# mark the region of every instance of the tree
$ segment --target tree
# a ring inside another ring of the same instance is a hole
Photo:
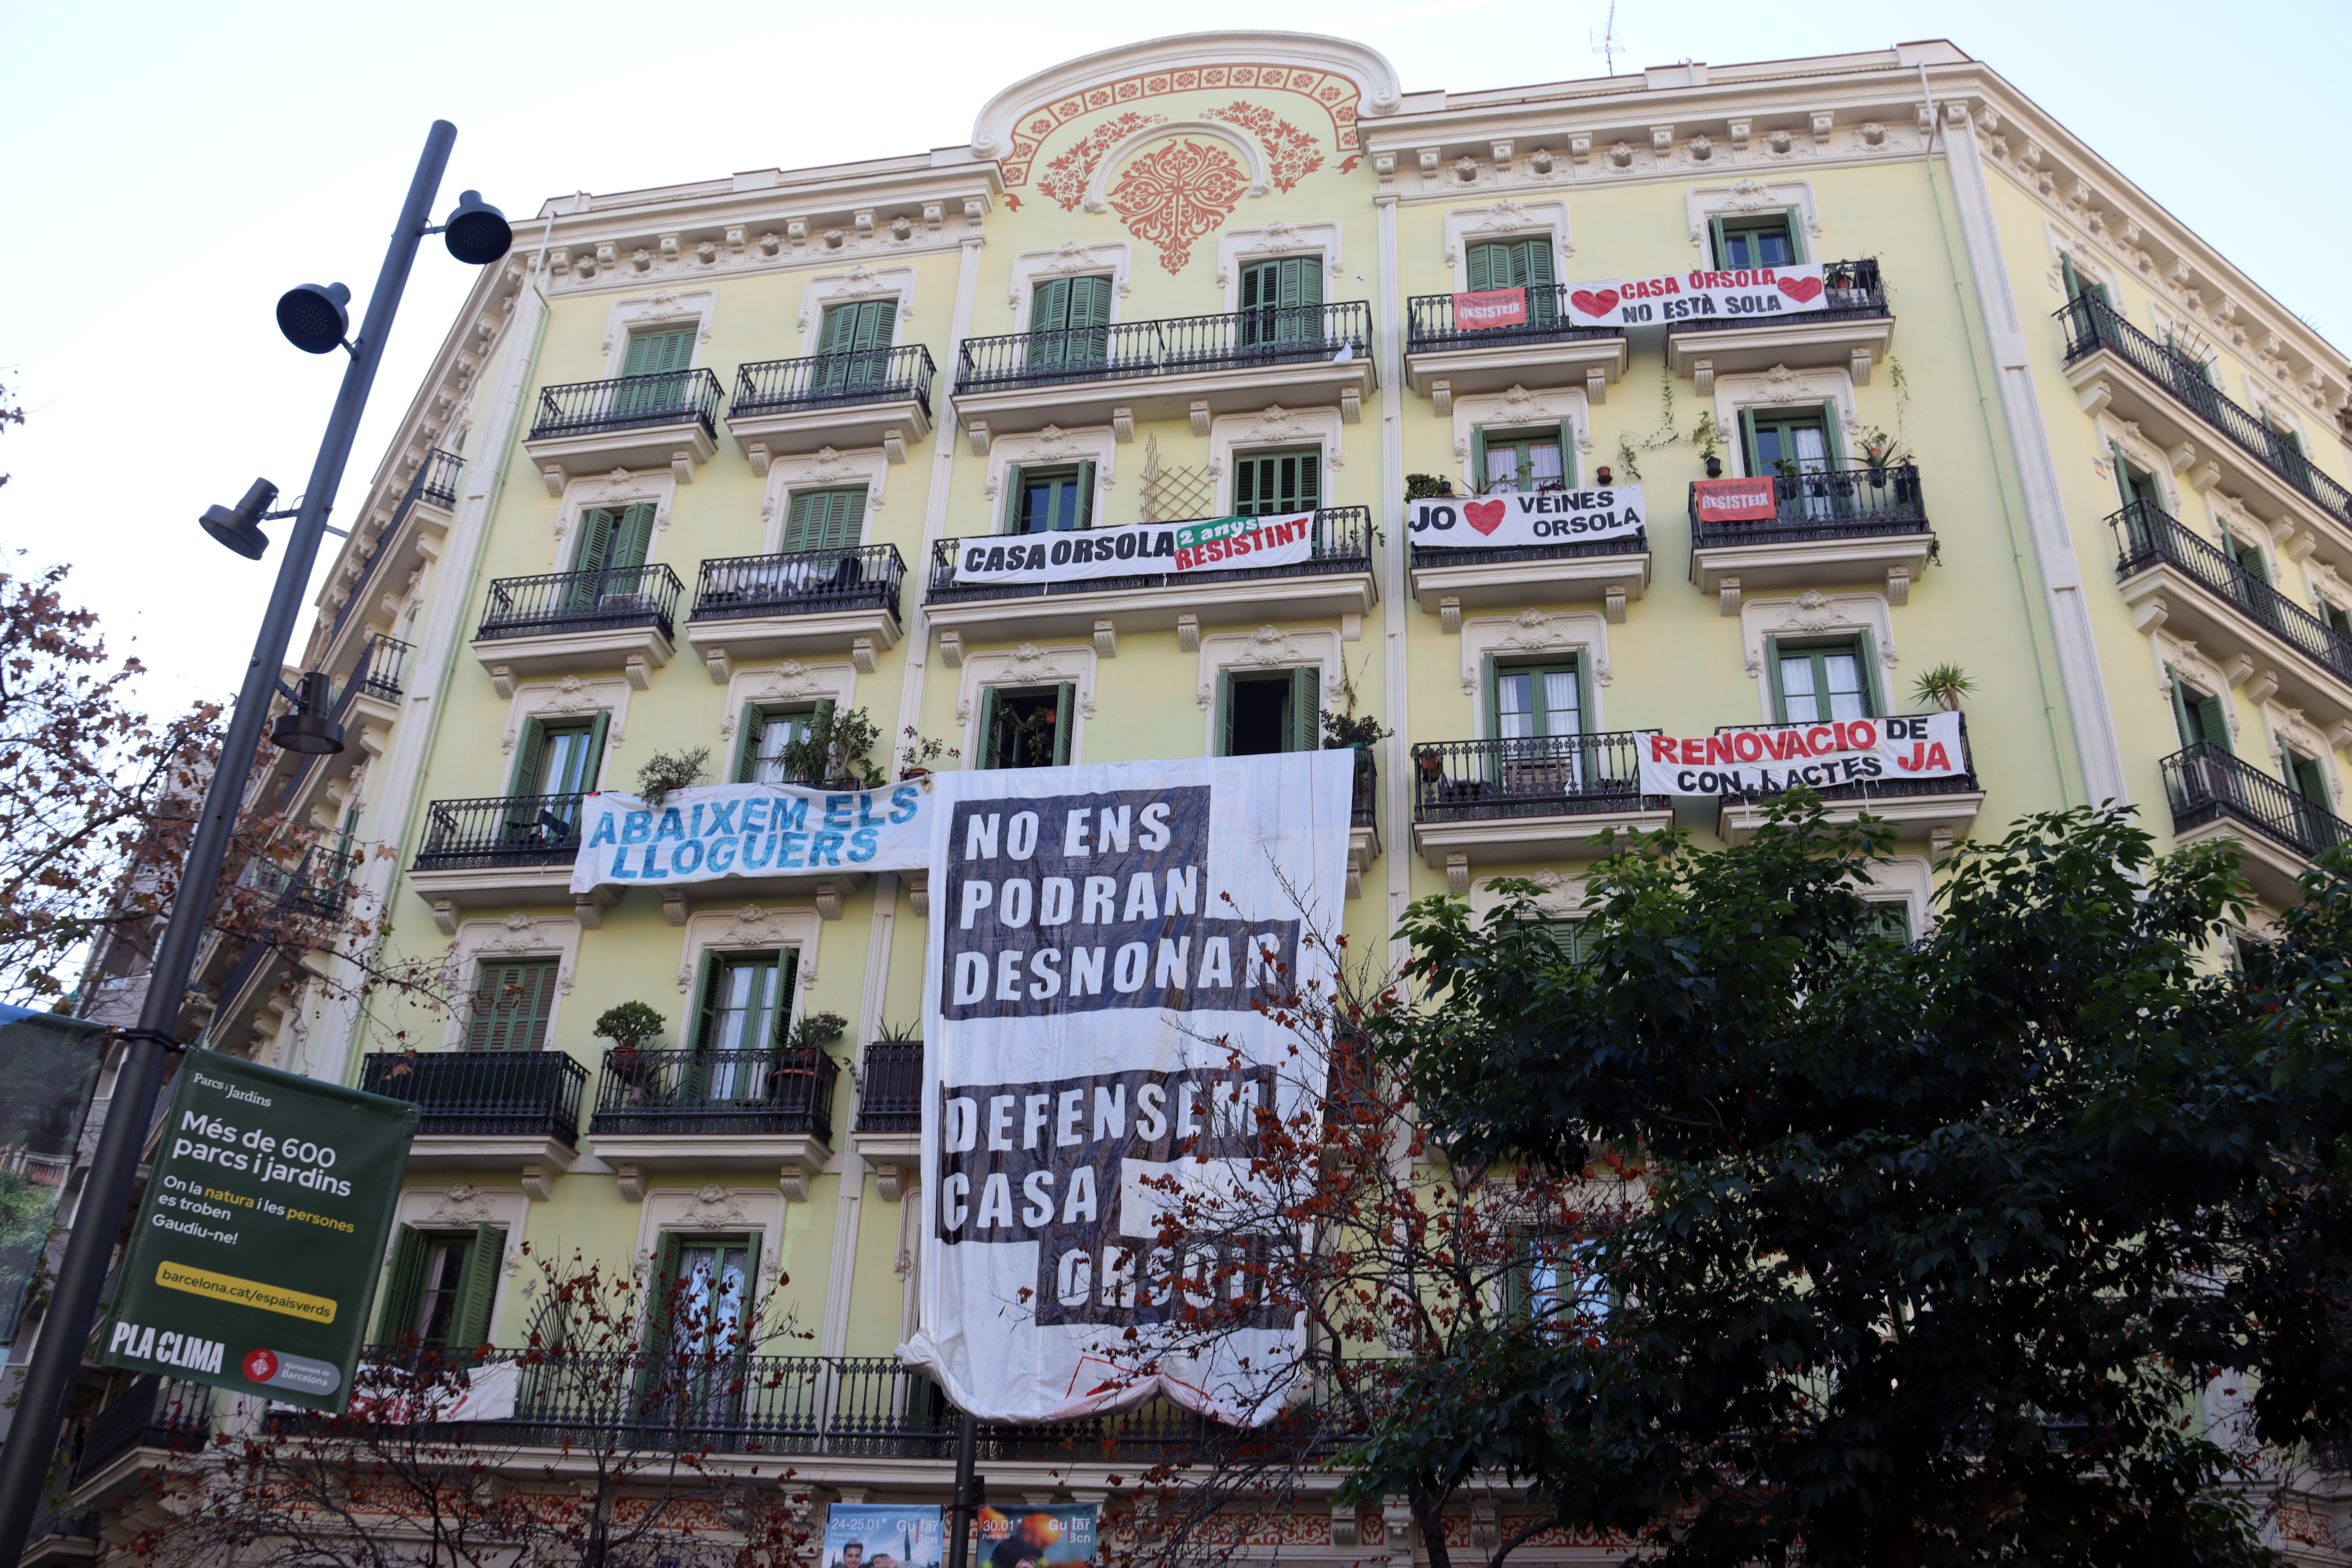
[[[2263,1560],[2243,1494],[2261,1476],[2200,1413],[2215,1384],[2251,1388],[2251,1434],[2275,1457],[2334,1438],[2349,1411],[2347,1083],[2352,1072],[2352,858],[2332,854],[2272,940],[2225,959],[2240,889],[2231,846],[2205,844],[2160,859],[2120,808],[2030,816],[2000,842],[1956,849],[1932,935],[1907,944],[1874,932],[1857,890],[1890,838],[1883,825],[1830,826],[1817,800],[1790,796],[1748,845],[1710,853],[1666,832],[1616,846],[1590,876],[1582,962],[1563,961],[1522,900],[1475,923],[1458,900],[1423,900],[1403,924],[1435,1026],[1396,1029],[1381,1045],[1455,1162],[1575,1169],[1608,1150],[1643,1163],[1648,1202],[1597,1241],[1592,1269],[1612,1304],[1602,1334],[1475,1340],[1408,1368],[1409,1399],[1349,1456],[1363,1490],[1392,1489],[1449,1455],[1515,1481],[1567,1521],[1637,1537],[1665,1563],[2247,1563]]]

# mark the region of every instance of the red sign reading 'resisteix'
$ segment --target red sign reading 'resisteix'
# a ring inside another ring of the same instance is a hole
[[[1516,288],[1457,293],[1453,296],[1454,323],[1457,330],[1485,330],[1527,323],[1526,289]]]
[[[1773,479],[1769,477],[1706,479],[1692,481],[1692,495],[1699,523],[1773,520],[1777,515]]]

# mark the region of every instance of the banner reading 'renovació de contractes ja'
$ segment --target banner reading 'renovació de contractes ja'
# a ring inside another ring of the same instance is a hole
[[[954,573],[957,584],[1056,583],[1266,568],[1303,563],[1313,557],[1317,515],[1312,510],[1275,516],[1240,516],[1064,531],[959,540],[954,544]]]
[[[988,1420],[1054,1422],[1160,1395],[1229,1420],[1265,1420],[1300,1329],[1293,1310],[1252,1311],[1203,1359],[1167,1357],[1156,1377],[1106,1390],[1107,1364],[1092,1347],[1171,1321],[1169,1275],[1248,1278],[1273,1239],[1238,1233],[1202,1241],[1184,1260],[1154,1258],[1169,1177],[1192,1184],[1244,1184],[1260,1149],[1259,1109],[1284,1118],[1324,1084],[1288,1051],[1296,1041],[1257,1006],[1299,983],[1328,983],[1328,954],[1306,938],[1337,931],[1344,895],[1354,753],[1324,752],[940,775],[925,995],[926,1084],[920,1331],[899,1353],[936,1379],[960,1408]]]
[[[1646,795],[1717,795],[1774,794],[1796,787],[1824,789],[1905,779],[1954,776],[1968,771],[1958,713],[1942,712],[1927,715],[1739,728],[1704,736],[1643,735],[1639,739],[1642,789]]]
[[[772,784],[698,786],[671,792],[657,809],[633,795],[611,792],[589,796],[583,805],[571,889],[584,894],[604,884],[674,886],[745,879],[919,869],[929,864],[933,791],[928,779],[877,787],[829,790]]]

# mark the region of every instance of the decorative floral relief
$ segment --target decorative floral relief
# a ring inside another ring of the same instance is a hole
[[[1173,275],[1189,262],[1193,244],[1218,228],[1237,205],[1249,182],[1245,171],[1223,146],[1182,139],[1145,153],[1129,163],[1109,194],[1109,204],[1137,239],[1159,247],[1161,265]]]
[[[1271,110],[1241,100],[1223,108],[1207,111],[1204,117],[1244,127],[1256,134],[1266,154],[1270,180],[1277,189],[1288,193],[1300,178],[1323,165],[1314,136],[1274,114]]]
[[[1337,150],[1347,154],[1359,149],[1358,114],[1359,92],[1356,83],[1337,73],[1274,66],[1226,65],[1171,70],[1157,69],[1065,97],[1030,111],[1012,130],[1012,144],[1000,163],[1008,190],[1025,186],[1045,140],[1077,117],[1111,105],[1181,93],[1245,88],[1297,93],[1316,103],[1330,116]]]
[[[1047,165],[1047,173],[1038,181],[1038,189],[1068,212],[1077,207],[1102,156],[1113,146],[1135,132],[1164,121],[1164,116],[1130,111],[1106,121]]]

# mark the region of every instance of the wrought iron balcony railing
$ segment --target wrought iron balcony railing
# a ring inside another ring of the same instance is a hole
[[[811,1134],[831,1140],[838,1063],[823,1050],[772,1048],[731,1051],[607,1050],[604,1056],[591,1132],[597,1135]]]
[[[2137,501],[2107,519],[2118,544],[2117,577],[2126,579],[2159,563],[2179,571],[2242,616],[2292,646],[2341,680],[2352,684],[2352,641],[2281,593],[2265,579],[2147,501]]]
[[[243,881],[266,894],[275,894],[276,908],[326,920],[340,919],[349,905],[352,880],[362,859],[358,853],[315,847],[305,854],[293,868],[259,858],[248,863]]]
[[[920,1130],[923,1093],[922,1071],[924,1058],[923,1042],[875,1040],[866,1046],[856,1131],[862,1133],[915,1132]]]
[[[1486,548],[1426,545],[1417,541],[1410,542],[1411,562],[1414,568],[1458,565],[1497,564],[1522,562],[1644,554],[1650,548],[1645,526],[1624,534],[1611,537]]]
[[[2305,858],[2313,858],[2327,848],[2352,842],[2352,826],[2322,805],[2290,789],[2285,784],[2242,761],[2218,743],[2206,741],[2163,759],[2160,767],[2176,834],[2220,818],[2237,822]]]
[[[406,489],[390,521],[377,536],[356,582],[338,610],[326,642],[331,648],[350,615],[367,596],[366,591],[383,557],[398,535],[412,509],[421,500],[446,510],[454,509],[464,459],[456,454],[430,448]]]
[[[1820,469],[1771,476],[1777,514],[1770,520],[1703,521],[1696,484],[1687,497],[1694,549],[1757,543],[1871,537],[1930,531],[1916,465],[1904,464],[1874,468],[1860,464],[1844,464]]]
[[[1638,749],[1643,732],[1619,731],[1574,735],[1420,743],[1413,746],[1414,821],[1426,823],[1527,816],[1590,815],[1664,808],[1665,798],[1641,795]]]
[[[1267,309],[966,339],[959,346],[956,395],[1024,387],[1255,368],[1331,359],[1347,349],[1362,361],[1370,353],[1371,319],[1369,302],[1355,301]]]
[[[906,566],[895,544],[882,543],[845,548],[702,561],[690,620],[700,621],[882,608],[898,616]]]
[[[1407,352],[1411,353],[1460,348],[1613,338],[1623,334],[1622,325],[1578,323],[1568,301],[1580,284],[1527,285],[1524,321],[1497,327],[1462,327],[1455,322],[1454,293],[1414,296],[1407,301]],[[1826,321],[1883,317],[1890,315],[1884,281],[1875,258],[1825,264],[1823,308],[1798,315],[1775,314],[1752,318],[1701,318],[1670,324],[1674,331],[1711,331],[1752,326],[1780,326]]]
[[[692,423],[716,440],[715,417],[725,398],[721,385],[712,370],[700,368],[544,387],[529,440],[602,434]]]
[[[1371,548],[1377,536],[1367,508],[1359,506],[1317,510],[1309,560],[1293,565],[1183,574],[1181,578],[1165,574],[1093,578],[1042,584],[958,584],[955,567],[961,550],[998,546],[1015,537],[1027,541],[1068,538],[1069,534],[974,537],[935,541],[926,599],[933,603],[997,598],[1052,595],[1157,587],[1179,582],[1188,585],[1244,580],[1319,575],[1371,571]]]
[[[570,794],[431,802],[424,838],[414,866],[415,870],[444,870],[505,866],[520,867],[570,865],[579,850],[583,795]]]
[[[364,1059],[360,1088],[420,1107],[419,1134],[548,1137],[576,1145],[587,1078],[586,1068],[566,1053],[552,1050],[371,1053]]]
[[[667,564],[655,563],[635,566],[549,574],[496,580],[491,584],[477,638],[488,639],[584,632],[647,626],[657,628],[665,638],[675,638],[674,618],[682,592],[681,582]]]
[[[213,1393],[209,1386],[143,1374],[134,1380],[120,1396],[99,1410],[89,1420],[74,1471],[76,1481],[90,1477],[134,1447],[144,1447],[187,1452],[201,1449],[209,1438]]]
[[[2112,353],[2324,510],[2338,524],[2352,528],[2352,491],[2315,466],[2290,435],[2275,429],[2222,395],[2200,364],[2143,333],[2094,293],[2084,293],[2055,313],[2064,324],[2068,364],[2101,350]]]
[[[884,350],[816,355],[745,364],[739,369],[734,399],[728,415],[730,420],[806,408],[913,399],[929,418],[935,366],[926,345],[913,342]]]
[[[1374,753],[1370,746],[1359,746],[1355,749],[1355,766],[1352,784],[1350,823],[1352,827],[1377,826],[1378,770]]]

